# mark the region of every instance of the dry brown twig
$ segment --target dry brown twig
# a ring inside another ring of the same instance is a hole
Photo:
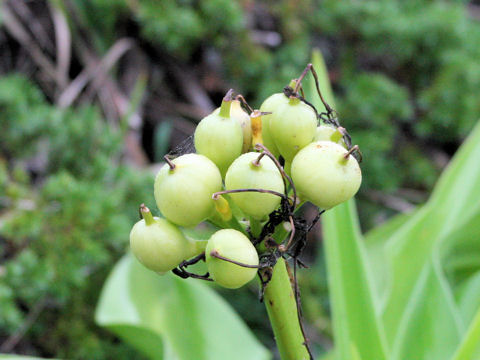
[[[57,66],[56,70],[57,78],[57,85],[59,86],[59,90],[63,90],[68,85],[69,79],[69,71],[71,59],[71,34],[66,17],[62,10],[55,6],[53,2],[48,2],[55,32],[56,56]]]
[[[1,7],[3,23],[6,29],[11,36],[22,45],[23,48],[28,52],[32,59],[37,65],[47,76],[50,80],[55,82],[57,77],[55,67],[51,60],[46,56],[44,54],[42,50],[24,27],[21,22],[10,9],[7,2],[4,2]]]
[[[126,52],[131,49],[134,45],[132,40],[125,38],[119,40],[111,47],[103,58],[99,61],[94,63],[90,63],[66,88],[58,98],[57,102],[60,107],[67,107],[71,105],[90,81],[97,78],[101,78],[102,82],[107,82],[107,75],[105,75]],[[97,81],[95,87],[97,91],[102,83],[101,83]]]

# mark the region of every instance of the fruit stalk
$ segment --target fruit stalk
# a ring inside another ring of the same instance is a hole
[[[232,101],[232,95],[233,91],[232,89],[228,91],[223,100],[221,104],[219,115],[224,118],[229,118],[230,116],[230,112]]]
[[[297,308],[294,294],[284,258],[280,258],[274,268],[271,281],[266,286],[264,296],[264,300],[279,351],[282,360],[308,360],[310,357],[301,328],[297,314]]]
[[[152,224],[155,222],[152,214],[149,209],[149,208],[146,207],[145,204],[141,204],[140,207],[140,212],[143,219],[144,219],[147,226]]]

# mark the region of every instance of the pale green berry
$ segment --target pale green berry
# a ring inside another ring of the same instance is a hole
[[[217,192],[222,190],[222,181],[220,173],[218,169],[213,162],[203,155],[195,154],[185,154],[171,161],[175,165],[174,170],[167,164],[162,167],[156,176],[154,188],[154,194],[157,205],[163,215],[172,222],[178,225],[186,227],[192,227],[197,225],[208,218],[213,214],[215,207],[215,203],[212,197],[213,193]]]
[[[231,101],[223,101],[222,107],[218,113],[214,112],[201,120],[195,131],[194,138],[195,147],[198,153],[207,157],[215,163],[223,177],[232,162],[242,153],[243,143],[243,134],[241,125],[239,121],[230,115],[230,111]]]
[[[230,117],[238,121],[242,129],[243,136],[243,140],[242,153],[248,152],[251,146],[252,136],[251,123],[250,116],[245,112],[241,106],[241,102],[238,100],[232,100],[230,111]],[[215,114],[219,114],[221,108],[217,108],[214,112]]]
[[[255,248],[248,238],[242,233],[236,230],[230,229],[222,229],[213,234],[209,240],[205,250],[207,267],[210,275],[218,284],[224,287],[233,289],[241,287],[253,279],[257,272],[257,268],[247,268],[218,258],[211,255],[213,252],[223,257],[240,263],[254,266],[258,266],[259,260],[257,252]]]
[[[133,253],[140,263],[149,269],[159,273],[163,273],[169,271],[178,266],[179,263],[192,257],[202,252],[194,242],[188,240],[176,226],[165,219],[154,217],[149,212],[149,217],[145,216],[145,218],[137,222],[133,227],[130,233],[130,246]]]
[[[290,98],[288,102],[278,107],[273,113],[269,124],[270,128],[270,132],[279,151],[285,160],[291,162],[298,151],[312,142],[315,135],[317,124],[317,120],[316,115],[312,108],[296,98]]]
[[[256,161],[260,154],[254,152],[250,152],[242,155],[234,161],[228,170],[225,179],[225,186],[226,190],[244,189],[261,189],[272,190],[280,193],[284,193],[284,185],[281,174],[272,160],[264,155],[258,163]],[[257,219],[262,219],[273,211],[279,206],[281,199],[279,196],[267,193],[253,192],[243,192],[239,193],[231,193],[230,196],[234,202],[246,215],[251,216]]]
[[[259,110],[262,112],[271,112],[272,114],[262,116],[262,136],[263,144],[277,159],[280,154],[278,149],[271,134],[270,127],[270,123],[274,115],[282,104],[288,103],[289,99],[282,93],[275,93],[266,99],[262,104]]]
[[[331,141],[336,143],[344,147],[346,147],[345,143],[343,139],[343,134],[337,129],[333,126],[325,124],[323,124],[317,127],[315,136],[314,141]]]
[[[292,179],[298,192],[302,198],[311,202],[322,209],[329,209],[336,205],[346,201],[355,195],[359,188],[362,180],[361,171],[356,159],[352,155],[345,157],[348,151],[338,144],[328,141],[318,141],[311,144],[301,150],[295,157],[291,165],[291,171]]]

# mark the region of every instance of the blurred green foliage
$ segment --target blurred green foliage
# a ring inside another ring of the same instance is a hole
[[[366,180],[368,188],[391,190],[403,186],[431,189],[439,169],[425,161],[422,149],[426,144],[447,142],[456,143],[467,135],[477,120],[480,109],[477,94],[480,88],[478,77],[472,74],[479,72],[479,59],[480,24],[470,18],[462,2],[398,1],[331,1],[327,0],[317,13],[317,28],[326,35],[335,38],[337,58],[333,68],[339,72],[339,112],[345,124],[351,131],[366,153],[365,169],[369,175]]]
[[[130,358],[133,354],[97,329],[93,322],[93,312],[99,289],[113,263],[125,252],[130,228],[137,215],[135,210],[139,203],[149,199],[152,175],[134,170],[120,164],[121,148],[121,134],[112,130],[101,118],[98,110],[94,107],[60,110],[48,104],[37,87],[21,76],[13,75],[0,79],[0,99],[2,131],[0,136],[2,145],[0,179],[2,217],[0,230],[2,269],[0,276],[0,333],[11,333],[21,325],[27,315],[26,309],[33,309],[38,303],[43,309],[29,335],[32,339],[39,337],[45,339],[39,346],[45,354],[67,358],[113,358]],[[31,174],[24,170],[27,166],[27,155],[44,152],[48,163],[43,173]]]

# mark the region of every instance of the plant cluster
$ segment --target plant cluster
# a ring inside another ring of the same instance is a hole
[[[92,0],[75,2],[89,24],[99,24],[98,17],[104,19],[96,37],[105,49],[114,42],[108,42],[128,19],[134,19],[142,40],[184,62],[186,66],[194,65],[204,69],[217,68],[222,77],[228,79],[254,102],[263,99],[284,84],[290,74],[307,61],[312,44],[321,48],[326,58],[337,99],[337,109],[342,115],[342,123],[347,126],[369,159],[364,168],[370,175],[364,182],[360,195],[362,224],[368,229],[376,225],[375,217],[392,215],[402,209],[377,196],[378,191],[400,197],[408,195],[408,203],[417,204],[425,200],[449,157],[471,129],[480,110],[477,99],[480,86],[478,78],[480,25],[475,19],[475,5],[468,7],[465,1],[405,1],[393,0],[371,1],[306,1],[294,5],[289,1],[258,3],[216,0],[207,2],[177,1],[156,3],[140,0],[133,3],[124,1]],[[277,42],[259,41],[251,34],[277,35]],[[208,26],[215,22],[216,33]],[[158,126],[156,131],[164,131],[164,126]]]
[[[360,189],[361,173],[356,157],[362,159],[358,146],[352,146],[349,134],[338,122],[335,112],[323,99],[315,71],[310,63],[298,79],[294,79],[283,91],[267,98],[259,110],[252,110],[242,95],[233,96],[233,89],[226,94],[219,109],[202,119],[195,131],[194,140],[197,153],[184,154],[172,159],[168,154],[165,158],[166,164],[158,171],[154,186],[154,196],[159,209],[165,218],[156,218],[144,204],[140,206],[141,220],[135,224],[130,233],[130,246],[136,258],[147,268],[161,274],[170,271],[183,278],[191,277],[213,281],[226,288],[239,288],[253,279],[258,269],[264,292],[272,278],[273,270],[279,258],[294,257],[295,266],[306,242],[305,236],[323,212],[350,199]],[[327,111],[321,114],[303,97],[302,80],[309,70],[313,73],[319,95]],[[182,228],[194,228],[205,220],[219,228],[207,241],[192,240],[182,233]],[[306,202],[312,203],[320,210],[312,225],[296,213],[297,209]],[[189,272],[186,267],[205,260],[208,272],[203,275]],[[298,299],[297,284],[294,289]],[[250,114],[243,110],[243,104]]]

